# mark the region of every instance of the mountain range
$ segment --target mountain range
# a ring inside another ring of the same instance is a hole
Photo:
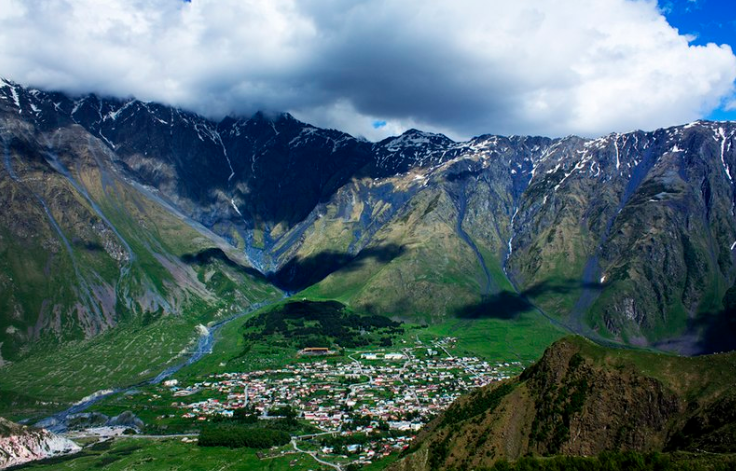
[[[197,334],[194,328],[299,291],[303,297],[340,300],[354,310],[422,324],[436,323],[448,318],[514,320],[521,312],[536,311],[558,327],[607,343],[620,343],[697,354],[732,349],[736,340],[736,217],[736,123],[701,121],[651,132],[616,133],[594,139],[482,135],[463,142],[416,130],[374,143],[334,130],[316,128],[285,114],[258,113],[250,118],[230,117],[217,121],[161,104],[88,95],[79,97],[27,88],[4,79],[0,84],[0,135],[4,160],[0,172],[0,365],[20,379],[29,360],[56,363],[60,346],[74,346],[64,363],[126,352],[146,352],[145,358],[103,373],[129,379],[153,375],[182,355]]]

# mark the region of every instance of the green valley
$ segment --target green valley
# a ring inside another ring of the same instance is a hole
[[[34,90],[3,79],[0,92],[0,417],[48,429],[49,436],[14,425],[3,439],[37,448],[40,435],[52,447],[70,437],[85,446],[79,454],[39,453],[0,447],[0,458],[11,460],[58,455],[27,469],[337,469],[462,469],[584,466],[642,462],[644,467],[729,464],[733,450],[733,354],[711,355],[735,348],[736,227],[730,169],[736,167],[736,130],[733,123],[707,122],[591,138],[483,135],[457,142],[443,135],[415,130],[374,142],[303,123],[287,113],[209,118],[163,104]]]

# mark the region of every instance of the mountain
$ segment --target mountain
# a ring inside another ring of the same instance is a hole
[[[733,453],[736,449],[735,407],[736,395],[732,388],[733,369],[736,364],[736,354],[732,353],[688,358],[629,350],[602,348],[583,338],[570,336],[558,341],[546,350],[542,358],[519,377],[485,387],[461,398],[423,430],[402,459],[391,470],[467,469],[488,467],[500,459],[515,460],[525,456],[545,456],[559,454],[574,456],[594,456],[606,451],[652,452],[657,451],[689,451],[703,453]]]
[[[130,177],[109,146],[59,112],[42,112],[35,104],[54,107],[49,96],[4,83],[0,91],[0,138],[3,150],[3,162],[0,177],[0,300],[0,363],[3,367],[0,406],[21,415],[25,407],[59,407],[53,401],[75,400],[110,385],[133,383],[155,376],[188,352],[199,335],[196,326],[236,314],[267,299],[279,299],[282,294],[254,270],[249,271],[243,255],[222,238],[184,214],[155,190]]]
[[[668,129],[608,135],[597,139],[481,135],[466,142],[416,130],[376,143],[302,123],[287,114],[257,114],[250,118],[230,117],[217,121],[159,104],[90,96],[76,97],[30,89],[6,80],[0,82],[0,134],[2,141],[0,243],[0,356],[17,378],[27,373],[27,359],[40,358],[34,377],[50,361],[83,367],[92,341],[98,358],[108,356],[136,338],[129,351],[145,351],[156,359],[114,374],[117,380],[155,374],[193,341],[196,325],[225,317],[299,290],[304,297],[341,300],[355,310],[423,323],[491,317],[512,321],[523,312],[538,311],[566,329],[597,339],[695,353],[718,351],[734,347],[736,295],[734,185],[736,124],[701,121]],[[16,385],[26,390],[34,381],[29,376]],[[100,373],[89,373],[103,385]]]
[[[569,138],[561,140],[540,163],[525,193],[529,196],[520,206],[515,222],[526,229],[515,238],[514,256],[510,259],[510,270],[543,309],[567,312],[572,322],[588,325],[638,344],[646,344],[686,330],[688,325],[731,322],[732,314],[717,314],[732,308],[723,300],[727,290],[733,293],[734,247],[734,184],[731,170],[735,165],[733,146],[736,129],[732,123],[699,123],[648,133],[616,134],[590,141]],[[716,339],[709,338],[710,348],[718,348]]]
[[[32,429],[0,418],[0,469],[21,464],[32,461],[80,451],[80,447],[73,442],[69,440],[42,429]]]

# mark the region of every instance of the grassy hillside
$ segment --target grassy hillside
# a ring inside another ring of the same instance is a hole
[[[61,159],[76,157],[78,164],[69,178],[22,160],[19,148],[11,153],[18,179],[0,178],[9,210],[0,217],[0,284],[11,288],[0,290],[0,365],[3,380],[0,384],[0,413],[20,418],[61,408],[98,390],[135,384],[155,376],[166,367],[184,360],[200,334],[194,327],[233,316],[253,304],[280,297],[279,291],[261,278],[254,277],[219,238],[168,209],[145,193],[138,190],[99,160],[109,157],[99,143],[81,144],[77,129],[59,137]],[[25,149],[30,155],[41,150]]]
[[[736,399],[733,389],[736,353],[687,358],[630,350],[603,348],[579,337],[565,337],[547,349],[541,360],[526,370],[520,377],[478,390],[459,400],[447,411],[424,430],[405,458],[395,469],[465,469],[491,466],[499,460],[516,460],[524,456],[548,456],[557,455],[588,456],[610,451],[646,453],[668,451],[734,453],[736,417],[733,412]]]

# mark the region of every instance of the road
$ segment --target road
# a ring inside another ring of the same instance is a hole
[[[291,443],[295,451],[308,454],[319,463],[337,470],[338,471],[343,471],[340,465],[328,462],[321,459],[317,456],[317,452],[303,450],[299,448],[297,444],[295,439],[291,439]]]
[[[155,439],[159,439],[182,438],[186,437],[191,438],[197,438],[199,435],[199,433],[191,433],[187,434],[180,434],[158,435],[131,435],[127,436],[123,435],[122,438],[134,438]]]
[[[87,433],[83,430],[74,432],[64,433],[62,435],[70,439],[91,438],[98,438],[102,439],[117,438],[129,439],[127,438],[144,439],[161,439],[184,438],[184,437],[191,438],[195,438],[199,436],[199,433],[165,434],[167,435],[152,435],[142,434],[126,435],[121,433],[117,434],[110,434],[108,435],[91,432]]]

